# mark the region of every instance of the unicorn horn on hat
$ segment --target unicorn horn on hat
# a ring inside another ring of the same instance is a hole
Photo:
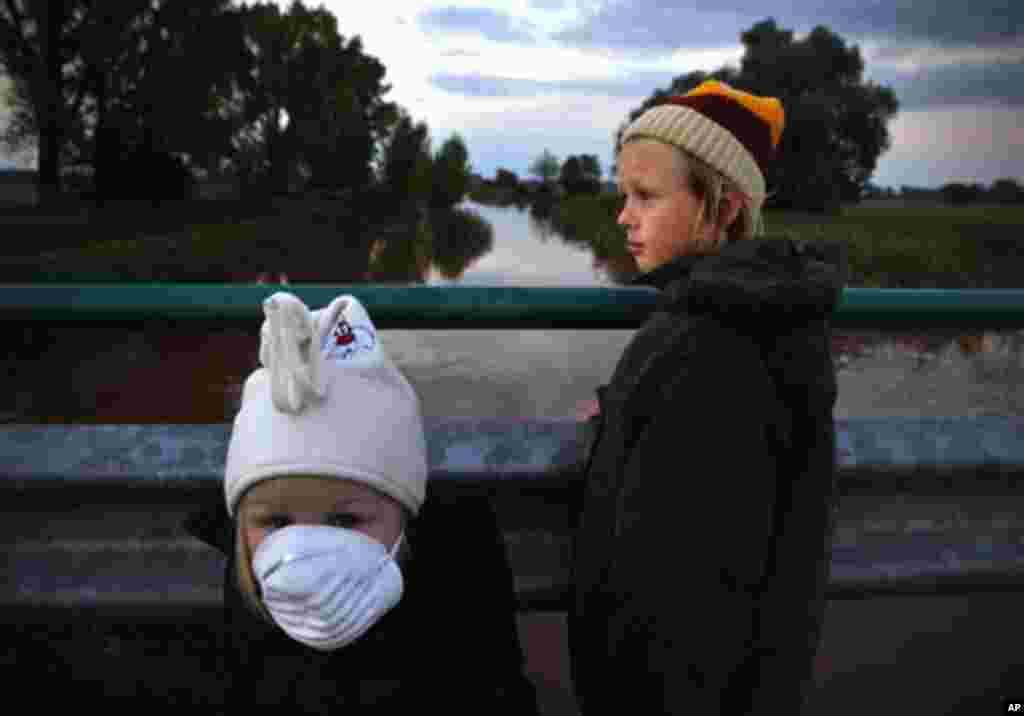
[[[280,411],[298,414],[310,403],[321,400],[326,396],[326,387],[322,379],[320,343],[316,320],[304,303],[297,297],[287,292],[277,292],[264,300],[263,307],[266,318],[261,328],[260,362],[267,370],[270,376],[272,398],[275,406]]]

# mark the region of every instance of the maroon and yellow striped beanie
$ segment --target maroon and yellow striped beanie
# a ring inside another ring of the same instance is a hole
[[[784,125],[784,110],[778,98],[756,96],[714,80],[708,80],[684,95],[675,95],[668,98],[666,103],[653,107],[645,112],[627,127],[622,136],[622,143],[641,137],[654,138],[676,146],[694,155],[719,171],[730,180],[746,195],[754,227],[760,226],[760,213],[766,194],[765,172],[768,164],[776,155]]]

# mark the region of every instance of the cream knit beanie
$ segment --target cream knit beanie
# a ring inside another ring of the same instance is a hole
[[[302,301],[288,292],[277,292],[265,300],[259,359],[263,367],[253,372],[244,384],[240,409],[234,421],[226,459],[224,490],[229,513],[233,516],[244,490],[265,479],[294,475],[354,480],[379,490],[417,514],[424,500],[427,476],[426,444],[418,397],[409,383],[381,349],[376,330],[361,303],[351,295],[340,296],[324,309],[310,312]]]

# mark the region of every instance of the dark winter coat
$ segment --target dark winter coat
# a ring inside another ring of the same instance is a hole
[[[726,245],[717,256],[684,256],[643,276],[635,283],[660,288],[659,304],[625,350],[609,383],[597,389],[601,413],[591,420],[595,431],[584,469],[585,485],[574,544],[573,597],[569,623],[571,667],[583,716],[605,713],[728,715],[754,713],[798,714],[821,630],[835,490],[835,370],[831,354],[829,318],[840,299],[846,273],[845,245],[754,239]]]
[[[514,584],[503,541],[488,499],[461,496],[456,504],[428,496],[418,516],[405,530],[411,556],[401,564],[405,587],[402,600],[359,640],[334,652],[322,653],[291,639],[278,627],[254,615],[244,603],[235,578],[234,527],[221,501],[190,518],[188,530],[227,555],[224,590],[225,636],[224,653],[225,699],[230,712],[245,713],[246,706],[275,705],[287,714],[396,714],[427,713],[462,714],[537,714],[536,693],[523,671],[524,660],[516,629]]]

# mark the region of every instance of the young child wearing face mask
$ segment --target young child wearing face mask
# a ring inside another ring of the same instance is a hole
[[[228,558],[225,583],[226,646],[225,700],[228,707],[276,705],[291,713],[378,713],[435,707],[444,713],[537,713],[535,691],[523,672],[523,656],[516,629],[514,585],[494,515],[486,498],[459,497],[458,505],[427,496],[426,444],[418,399],[410,384],[383,351],[370,317],[353,296],[340,296],[324,309],[310,312],[297,297],[282,291],[265,300],[259,368],[247,379],[227,450],[223,502],[192,517],[191,533],[222,550]]]

